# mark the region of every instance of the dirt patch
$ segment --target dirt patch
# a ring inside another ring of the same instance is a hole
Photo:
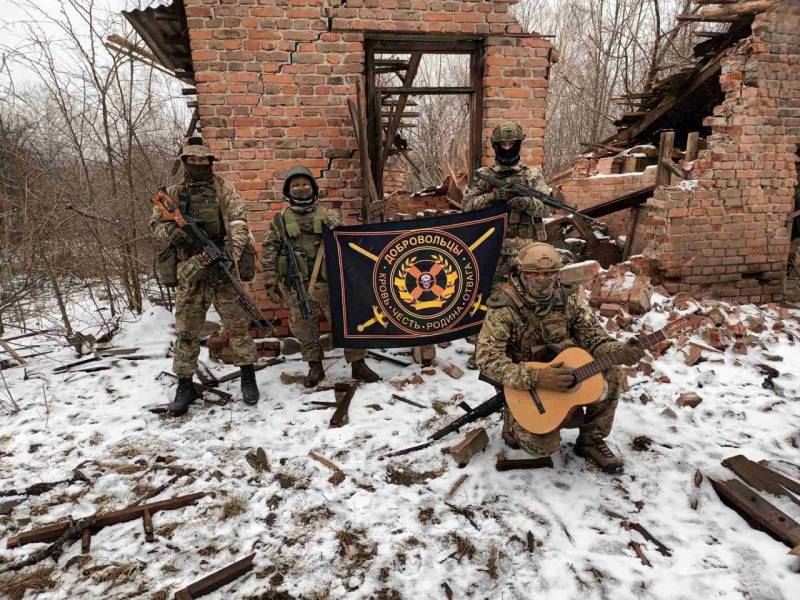
[[[469,539],[454,532],[450,533],[446,538],[456,547],[452,555],[460,562],[462,558],[466,556],[470,560],[473,558],[476,551],[475,547]]]
[[[402,597],[398,591],[390,588],[383,588],[376,593],[375,600],[402,600]]]
[[[409,467],[390,465],[387,468],[387,478],[388,482],[397,485],[409,486],[424,483],[432,479],[440,477],[446,470],[446,466],[443,466],[436,470],[420,472],[414,470]]]
[[[653,443],[652,439],[645,435],[640,435],[635,438],[631,441],[630,446],[632,450],[638,452],[642,452],[649,451],[650,447]]]
[[[420,510],[418,514],[418,519],[421,523],[425,525],[434,524],[440,524],[441,522],[439,518],[434,515],[434,509],[431,507]]]
[[[300,477],[286,471],[281,471],[275,474],[275,480],[278,482],[282,489],[291,489],[304,490],[308,488],[308,479]]]
[[[363,579],[371,562],[377,554],[377,544],[371,543],[364,529],[349,529],[347,530],[338,530],[335,535],[339,542],[339,549],[338,553],[344,560],[346,586],[351,593],[363,583]]]
[[[305,526],[309,526],[318,522],[327,522],[335,516],[333,512],[329,510],[326,506],[321,505],[298,512],[295,518],[296,521]]]

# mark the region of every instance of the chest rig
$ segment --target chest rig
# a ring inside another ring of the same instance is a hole
[[[225,228],[221,212],[220,201],[217,187],[214,181],[198,183],[188,183],[183,185],[179,195],[180,210],[182,214],[199,220],[210,239],[219,245],[224,244]]]
[[[514,211],[510,211],[509,215],[508,228],[506,234],[506,239],[517,238],[522,238],[528,240],[546,241],[546,231],[541,217],[534,217],[524,212]],[[496,176],[505,182],[529,185],[529,182],[524,175],[525,171],[524,168],[517,171],[512,170],[496,172]],[[496,191],[494,187],[492,191]]]
[[[513,306],[521,316],[514,329],[508,349],[509,356],[516,362],[541,361],[549,361],[563,350],[576,345],[570,334],[570,323],[573,317],[568,300],[569,290],[559,285],[555,288],[551,302],[541,304],[528,302],[511,283],[506,283],[501,288],[499,295],[507,298],[503,304]]]
[[[284,209],[280,215],[276,215],[276,220],[282,216],[285,224],[287,233],[296,257],[300,273],[304,280],[310,279],[311,273],[322,243],[323,227],[326,221],[326,210],[317,204],[312,211],[299,213],[289,208]],[[288,270],[288,264],[287,259],[282,250],[278,258],[278,273],[281,278],[285,278]],[[318,275],[318,281],[326,281],[326,272],[324,268],[320,268]],[[280,230],[280,224],[274,222],[273,226]]]

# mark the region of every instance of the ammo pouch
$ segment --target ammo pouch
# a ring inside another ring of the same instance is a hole
[[[253,245],[248,241],[242,252],[237,266],[240,279],[244,282],[250,282],[255,278],[256,270],[256,254]]]
[[[294,253],[301,278],[305,281],[310,278],[310,273],[309,262],[306,253],[294,247]],[[289,285],[290,274],[289,273],[289,263],[288,258],[284,255],[279,255],[277,267],[279,276],[286,285]]]
[[[176,248],[170,244],[162,250],[156,253],[154,259],[156,275],[161,284],[168,287],[174,287],[178,285],[177,270],[177,264],[178,260]]]

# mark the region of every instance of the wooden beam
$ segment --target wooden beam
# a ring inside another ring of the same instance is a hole
[[[644,203],[651,197],[655,189],[655,186],[649,186],[639,190],[599,204],[581,210],[581,213],[592,218],[600,218],[612,214],[621,210],[629,209]]]
[[[375,90],[382,94],[397,95],[401,94],[408,95],[458,95],[473,94],[476,90],[471,87],[379,87]]]
[[[623,250],[622,259],[623,261],[627,260],[630,256],[632,248],[641,208],[640,206],[636,206],[631,209],[630,221],[626,237],[625,246]]]
[[[671,161],[671,157],[674,143],[675,131],[665,131],[661,133],[659,148],[659,153],[657,167],[656,180],[655,182],[656,186],[668,186],[671,182],[671,173],[667,166],[667,160]]]
[[[687,143],[685,155],[685,160],[688,162],[694,161],[697,158],[699,145],[699,132],[692,132],[688,134]]]
[[[401,94],[398,99],[398,102],[389,121],[381,157],[380,173],[382,178],[385,164],[393,144],[395,135],[400,126],[402,117],[408,97],[407,95]],[[412,86],[418,70],[422,57],[422,53],[416,53],[411,55],[405,77],[403,79],[403,87],[407,87]]]

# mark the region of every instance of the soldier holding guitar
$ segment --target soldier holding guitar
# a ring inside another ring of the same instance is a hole
[[[484,375],[504,386],[507,404],[504,415],[503,439],[512,447],[521,448],[533,456],[542,457],[552,454],[560,447],[560,428],[575,426],[581,429],[574,449],[577,454],[590,460],[608,473],[620,473],[624,462],[607,447],[605,439],[611,431],[623,375],[617,364],[633,365],[644,356],[644,347],[635,337],[624,343],[611,338],[597,322],[591,308],[577,295],[577,289],[560,284],[557,274],[563,263],[555,247],[540,241],[525,245],[518,255],[511,279],[486,302],[489,307],[477,344],[476,360]]]

